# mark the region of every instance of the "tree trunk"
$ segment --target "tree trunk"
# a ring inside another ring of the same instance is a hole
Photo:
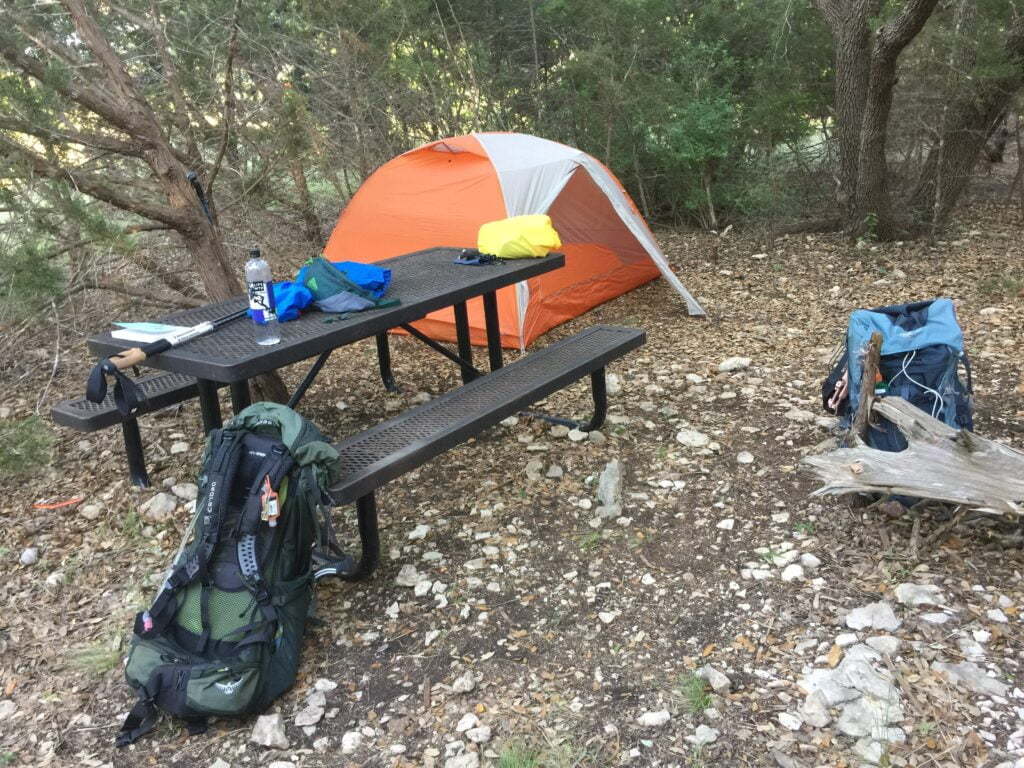
[[[1013,98],[1024,85],[1024,18],[1018,18],[1010,29],[1005,44],[1008,63],[1005,73],[997,78],[978,78],[974,87],[962,92],[949,107],[946,123],[939,141],[931,148],[916,188],[910,200],[910,206],[923,221],[931,221],[934,228],[945,224],[971,179],[976,162],[994,123],[1009,106]]]
[[[872,44],[871,19],[882,12],[881,0],[816,0],[816,4],[829,25],[834,43],[836,132],[839,140],[839,171],[837,200],[845,213],[847,231],[853,235],[862,233],[869,218],[875,221],[874,235],[889,240],[897,234],[888,187],[887,132],[898,59],[901,53],[920,31],[934,10],[938,0],[908,0],[897,15],[876,32]]]
[[[870,80],[871,40],[868,24],[868,2],[851,3],[844,16],[838,18],[831,24],[834,44],[835,88],[834,95],[836,130],[839,147],[839,170],[837,192],[837,201],[845,212],[847,220],[855,216],[861,149],[861,128]]]
[[[293,179],[298,197],[300,213],[302,217],[304,234],[307,240],[318,250],[322,250],[325,244],[322,233],[320,222],[314,208],[302,160],[296,153],[289,159],[289,170]]]

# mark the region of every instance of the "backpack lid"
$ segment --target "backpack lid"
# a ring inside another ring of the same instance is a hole
[[[848,326],[847,341],[849,376],[849,401],[854,409],[859,401],[859,394],[863,355],[873,333],[880,332],[883,339],[881,355],[904,354],[930,346],[943,345],[950,348],[953,353],[958,355],[963,352],[963,333],[957,321],[953,301],[947,298],[936,299],[883,307],[870,310],[860,309],[851,313]]]
[[[328,482],[333,482],[338,471],[339,455],[316,426],[285,405],[269,402],[258,402],[247,407],[228,422],[224,429],[245,431],[274,437],[284,443],[296,464],[301,466],[314,465],[324,471]]]

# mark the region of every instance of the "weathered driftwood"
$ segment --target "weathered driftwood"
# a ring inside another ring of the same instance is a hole
[[[871,414],[884,417],[895,424],[908,441],[908,449],[897,453],[880,451],[869,447],[857,438],[855,446],[807,457],[802,461],[826,484],[813,495],[834,495],[858,492],[878,493],[935,499],[999,515],[1007,515],[1016,519],[1024,510],[1024,452],[969,432],[953,429],[898,397],[886,397],[870,400]]]
[[[859,397],[851,427],[845,443],[848,447],[856,444],[856,439],[865,440],[869,429],[871,411],[870,405],[874,397],[876,378],[879,369],[881,348],[883,341],[883,335],[876,330],[871,337],[864,355]]]

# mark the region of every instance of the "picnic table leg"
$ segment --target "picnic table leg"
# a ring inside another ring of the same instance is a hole
[[[485,319],[489,361],[491,371],[499,369],[503,366],[500,326],[496,293],[492,291],[483,295],[483,299]]]
[[[454,305],[454,313],[459,357],[472,366],[472,349],[470,341],[470,335],[467,306],[465,302],[459,302]],[[467,383],[477,377],[472,369],[462,366],[461,375],[463,383]]]
[[[379,536],[377,515],[374,492],[356,499],[357,520],[361,544],[361,556],[357,562],[351,555],[343,554],[336,541],[328,521],[328,540],[323,549],[314,550],[314,579],[319,580],[331,576],[348,581],[358,580],[369,576],[376,568],[379,562]]]
[[[323,366],[327,361],[333,350],[328,350],[320,354],[302,381],[290,397],[287,406],[294,409],[316,377]]]
[[[582,431],[587,432],[600,429],[605,420],[607,411],[607,394],[605,370],[603,367],[591,373],[592,394],[594,402],[594,414],[590,421],[578,428]]]
[[[142,488],[151,487],[145,463],[144,451],[138,424],[136,418],[127,418],[121,423],[130,478],[133,484]]]
[[[234,382],[230,385],[233,414],[238,414],[251,404],[251,395],[248,380],[244,380],[239,382]]]
[[[390,392],[396,392],[398,389],[393,376],[391,368],[391,357],[387,333],[376,334],[376,340],[379,368],[381,377],[386,390]]]
[[[208,433],[214,429],[219,429],[222,425],[219,399],[216,384],[210,380],[198,379],[197,384],[204,432]]]

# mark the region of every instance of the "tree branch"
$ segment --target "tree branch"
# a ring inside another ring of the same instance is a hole
[[[70,181],[78,190],[127,212],[160,222],[175,230],[185,230],[192,222],[181,212],[170,207],[135,199],[101,182],[91,174],[77,172],[73,170],[56,164],[39,154],[5,137],[0,134],[0,145],[28,159],[35,174],[47,178]]]
[[[69,99],[103,118],[113,125],[132,135],[136,135],[138,127],[124,111],[117,108],[107,95],[92,87],[83,85],[70,79],[60,81],[47,75],[47,68],[41,60],[25,53],[24,46],[7,33],[0,24],[0,55],[12,66],[40,82],[44,83]]]
[[[66,292],[65,297],[87,290],[102,290],[139,298],[156,303],[173,307],[197,307],[203,304],[202,300],[191,297],[157,291],[138,285],[128,285],[106,278],[83,280]]]
[[[903,6],[898,16],[882,27],[877,33],[876,54],[886,60],[894,61],[904,49],[922,29],[937,5],[937,0],[909,0]]]
[[[63,129],[50,129],[42,125],[0,116],[0,130],[7,130],[33,136],[50,142],[61,143],[71,143],[142,159],[144,148],[140,142],[125,141],[111,136],[92,133],[84,133],[76,131]]]

